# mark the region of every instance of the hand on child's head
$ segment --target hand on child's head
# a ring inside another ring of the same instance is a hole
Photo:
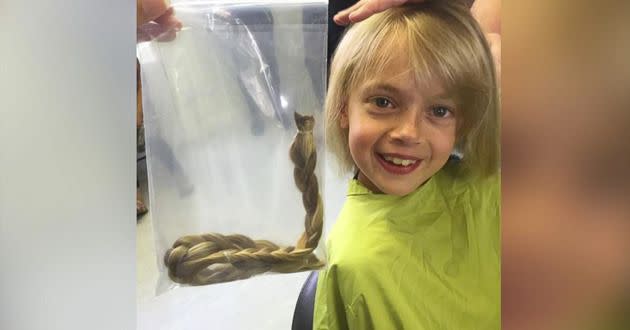
[[[496,33],[486,33],[486,39],[490,47],[494,62],[495,66],[497,81],[499,85],[501,81],[501,35]]]
[[[346,9],[341,11],[334,16],[335,23],[339,25],[347,25],[351,23],[359,22],[369,17],[374,14],[378,13],[393,7],[400,6],[407,3],[419,3],[425,0],[360,0],[354,5]]]
[[[175,17],[173,8],[169,6],[165,0],[137,0],[137,42],[149,41],[155,39],[159,41],[170,41],[174,39],[178,30],[182,28],[182,23]]]
[[[501,64],[501,0],[476,0],[471,8],[471,12],[486,35],[486,39],[490,47],[495,63],[497,78],[500,82]]]
[[[491,48],[495,62],[497,77],[500,77],[501,53],[501,19],[500,15],[501,9],[501,4],[500,0],[475,0],[471,9],[473,15],[486,34],[487,40]],[[401,6],[408,3],[420,3],[426,0],[361,0],[352,6],[346,9],[341,11],[334,16],[335,23],[339,25],[346,25],[362,21],[373,15],[394,7]]]
[[[501,0],[476,0],[473,4],[471,11],[473,15],[485,33],[490,34],[490,33],[497,34],[501,34]]]

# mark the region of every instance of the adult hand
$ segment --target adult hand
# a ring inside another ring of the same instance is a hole
[[[501,35],[497,33],[487,33],[485,36],[490,48],[493,58],[495,66],[496,74],[499,85],[501,81]]]
[[[141,42],[156,39],[160,41],[169,41],[174,39],[177,33],[182,27],[182,23],[175,17],[173,8],[166,2],[169,0],[137,0],[137,42]]]
[[[346,25],[364,20],[372,15],[386,10],[390,8],[400,6],[406,3],[419,3],[425,0],[359,0],[357,3],[350,7],[337,13],[333,18],[336,24],[341,25]]]
[[[498,78],[500,79],[501,67],[501,4],[500,0],[477,0],[472,4],[471,12],[480,25],[486,35],[494,60]],[[400,6],[407,3],[419,3],[425,0],[361,0],[352,6],[336,14],[333,19],[337,25],[346,25],[364,20],[372,15],[383,11],[393,7]]]
[[[476,0],[473,4],[471,8],[471,12],[485,33],[490,34],[490,33],[501,34],[501,0]]]
[[[500,83],[501,73],[501,0],[477,0],[472,4],[471,12],[486,35],[486,39],[489,45],[494,59],[497,76]]]

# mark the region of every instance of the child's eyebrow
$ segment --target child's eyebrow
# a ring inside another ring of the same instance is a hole
[[[369,93],[380,91],[384,91],[387,92],[394,94],[403,94],[402,90],[391,84],[385,83],[377,83],[373,84],[369,84],[363,88],[364,92]]]
[[[406,95],[406,91],[393,85],[388,83],[379,82],[377,83],[369,84],[364,87],[363,90],[365,94],[369,94],[379,92],[387,92],[395,95],[399,95],[403,96]],[[455,101],[453,95],[445,91],[441,90],[436,93],[432,95],[426,95],[426,99],[430,102],[437,102],[454,103]]]

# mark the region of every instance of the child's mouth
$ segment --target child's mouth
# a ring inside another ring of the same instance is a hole
[[[415,170],[420,164],[422,160],[417,158],[399,155],[387,154],[377,154],[377,158],[382,167],[387,171],[393,174],[400,175],[408,174]]]

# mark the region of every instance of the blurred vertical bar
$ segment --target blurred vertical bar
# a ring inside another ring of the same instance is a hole
[[[0,5],[0,263],[0,329],[12,330],[31,329],[135,329],[135,124],[135,4],[131,1],[81,1],[1,0]]]
[[[629,328],[630,296],[630,1],[532,0],[528,1],[506,1],[503,8],[502,69],[502,330],[608,330]]]

